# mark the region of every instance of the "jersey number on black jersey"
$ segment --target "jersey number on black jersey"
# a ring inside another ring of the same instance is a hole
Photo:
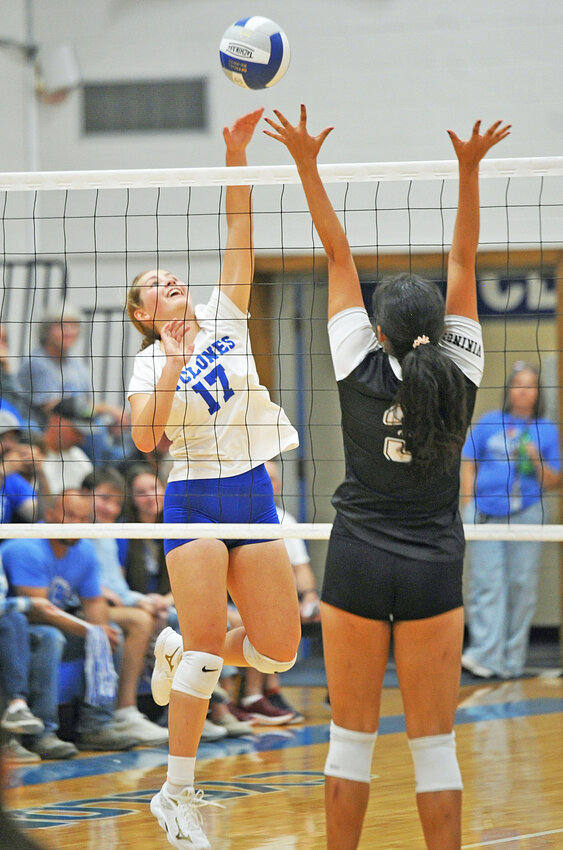
[[[386,458],[391,461],[401,463],[410,463],[412,459],[412,454],[406,450],[406,441],[400,437],[401,431],[399,431],[397,436],[387,436],[384,441],[383,452]],[[396,427],[402,423],[403,413],[401,407],[396,404],[385,410],[383,417],[383,425],[391,427]]]

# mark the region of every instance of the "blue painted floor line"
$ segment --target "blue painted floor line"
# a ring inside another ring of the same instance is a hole
[[[85,756],[66,761],[46,762],[33,766],[16,768],[11,771],[10,786],[35,785],[68,779],[116,773],[128,770],[150,770],[165,766],[167,762],[168,747],[135,749],[124,753]],[[198,752],[198,760],[212,759],[265,751],[306,746],[329,742],[329,723],[321,725],[272,729],[252,736],[213,743],[201,743]],[[456,714],[456,725],[461,725],[530,716],[557,714],[563,713],[563,699],[534,699],[462,708]],[[395,715],[380,718],[379,735],[393,734],[406,731],[404,715]]]

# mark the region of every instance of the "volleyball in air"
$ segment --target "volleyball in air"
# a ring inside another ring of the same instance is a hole
[[[260,16],[254,16],[238,20],[225,31],[220,44],[220,57],[222,68],[231,81],[244,88],[253,89],[261,89],[272,86],[280,80],[287,70],[290,60],[290,51],[288,39],[279,26],[270,19]]]

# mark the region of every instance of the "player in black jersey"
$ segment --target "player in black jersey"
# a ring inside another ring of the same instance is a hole
[[[332,714],[330,746],[325,767],[328,850],[354,850],[358,845],[369,794],[371,760],[378,728],[381,691],[392,636],[414,769],[418,809],[428,849],[459,850],[461,843],[461,776],[457,760],[453,725],[458,695],[463,634],[462,571],[464,540],[458,509],[460,455],[482,373],[483,349],[477,310],[475,263],[479,232],[479,162],[489,149],[508,135],[510,128],[497,121],[482,135],[478,120],[467,143],[448,130],[459,162],[459,202],[448,266],[446,303],[432,283],[405,274],[378,285],[373,299],[377,336],[369,321],[348,240],[318,174],[317,155],[332,127],[313,137],[307,133],[305,106],[295,127],[277,110],[266,134],[285,144],[296,163],[316,229],[327,253],[329,276],[329,334],[342,411],[346,474],[333,499],[336,515],[328,551],[322,598],[323,640]]]

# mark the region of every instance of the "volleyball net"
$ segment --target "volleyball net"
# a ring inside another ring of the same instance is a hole
[[[0,430],[7,427],[6,411],[18,415],[20,442],[33,446],[23,463],[12,446],[2,447],[1,475],[21,474],[40,491],[47,450],[52,464],[62,466],[62,481],[75,481],[72,453],[57,459],[44,443],[49,411],[55,401],[41,371],[31,365],[53,325],[62,339],[69,324],[81,332],[66,357],[68,370],[59,363],[62,394],[75,395],[75,379],[93,413],[81,435],[94,473],[105,465],[120,469],[127,480],[129,469],[143,460],[164,480],[169,464],[165,446],[144,460],[133,446],[127,418],[127,388],[140,338],[125,313],[126,292],[135,275],[147,269],[166,268],[190,285],[194,303],[205,303],[221,272],[226,240],[224,201],[226,185],[251,185],[254,216],[255,280],[251,301],[250,333],[259,376],[299,432],[300,447],[280,458],[282,485],[280,503],[297,521],[278,526],[189,526],[190,536],[263,539],[299,537],[310,541],[328,539],[333,516],[330,499],[344,472],[338,397],[328,345],[326,263],[294,166],[0,174],[0,253],[2,269],[0,376]],[[538,159],[485,159],[481,166],[481,236],[477,267],[479,308],[484,333],[486,368],[474,418],[502,406],[505,384],[515,361],[530,361],[538,369],[547,419],[560,424],[563,251],[563,156]],[[393,272],[410,271],[445,286],[446,266],[457,204],[457,162],[451,161],[323,165],[319,170],[344,225],[354,254],[368,311],[377,282]],[[0,524],[0,538],[19,536],[62,538],[92,537],[185,538],[187,528],[134,522],[80,524],[13,522],[12,518]],[[542,524],[466,525],[467,538],[560,541],[559,490],[542,492]],[[72,363],[80,361],[86,368],[73,370]]]

